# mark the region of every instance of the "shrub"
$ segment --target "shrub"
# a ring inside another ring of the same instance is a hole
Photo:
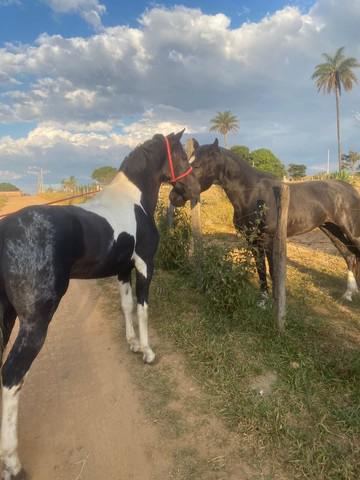
[[[168,270],[182,270],[188,268],[189,262],[189,254],[191,239],[191,227],[188,215],[184,209],[175,209],[174,212],[173,224],[170,228],[168,225],[168,209],[161,200],[158,204],[156,212],[156,220],[160,236],[159,244],[156,259],[157,265],[161,268]]]
[[[237,249],[216,245],[206,245],[201,248],[193,260],[193,274],[196,280],[197,288],[208,297],[207,307],[210,312],[231,315],[253,302],[254,292],[250,282],[250,278],[254,271],[254,264],[252,261],[250,251],[244,248]]]

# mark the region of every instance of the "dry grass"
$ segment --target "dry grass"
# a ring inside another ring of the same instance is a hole
[[[285,335],[279,336],[273,325],[271,305],[265,311],[258,308],[255,301],[243,302],[243,308],[227,314],[211,313],[211,298],[194,290],[191,278],[177,274],[158,271],[153,287],[152,314],[158,333],[184,352],[191,373],[210,396],[212,409],[222,418],[232,433],[239,457],[251,462],[259,475],[250,478],[284,479],[353,480],[360,478],[359,454],[360,450],[360,364],[359,347],[360,341],[359,298],[351,305],[340,300],[346,284],[345,263],[339,256],[289,242],[288,249],[288,304],[287,327]],[[231,207],[219,189],[212,189],[203,197],[202,220],[206,238],[232,244],[238,240],[233,233]]]

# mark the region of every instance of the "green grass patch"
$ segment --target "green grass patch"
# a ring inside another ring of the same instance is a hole
[[[193,288],[192,278],[162,271],[155,276],[151,306],[151,319],[155,324],[158,332],[176,345],[185,355],[193,376],[206,388],[211,397],[213,410],[223,418],[228,427],[239,435],[239,453],[248,459],[250,454],[255,464],[265,471],[269,461],[275,468],[271,478],[282,478],[276,471],[285,471],[290,479],[358,479],[360,475],[359,455],[360,441],[359,397],[360,357],[358,351],[345,345],[329,334],[326,318],[314,311],[315,299],[304,301],[309,290],[303,277],[290,290],[287,331],[281,337],[274,328],[271,311],[258,309],[255,294],[244,300],[239,308],[221,313],[208,308],[212,298],[206,290],[201,294]],[[263,387],[254,387],[260,377],[264,383]],[[266,383],[268,376],[272,379],[271,387]],[[237,295],[242,296],[240,288]]]

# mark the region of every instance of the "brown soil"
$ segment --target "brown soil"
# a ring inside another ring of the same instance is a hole
[[[159,453],[160,438],[156,429],[144,415],[138,392],[130,377],[131,373],[124,362],[127,353],[124,339],[121,346],[113,334],[114,325],[104,315],[99,305],[100,290],[94,281],[72,281],[70,287],[52,321],[45,346],[34,363],[23,387],[20,405],[19,430],[19,452],[24,466],[34,480],[98,480],[102,479],[127,480],[167,478],[170,459]]]
[[[5,214],[9,214],[28,206],[33,205],[42,204],[46,203],[46,200],[40,196],[36,195],[36,196],[9,197],[7,202],[2,208],[0,212],[1,215]]]

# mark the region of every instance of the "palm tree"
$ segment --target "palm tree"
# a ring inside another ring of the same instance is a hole
[[[346,58],[344,54],[344,47],[340,47],[335,53],[334,56],[324,53],[322,54],[326,61],[325,63],[318,64],[315,68],[312,78],[315,82],[318,92],[322,91],[329,94],[334,92],[336,97],[337,132],[339,172],[341,169],[341,153],[340,130],[340,124],[339,103],[342,87],[347,91],[352,90],[354,83],[357,83],[357,78],[351,69],[360,67],[360,65],[357,60],[353,57]]]
[[[210,131],[217,131],[221,133],[224,137],[224,144],[227,148],[227,136],[229,132],[233,132],[238,131],[239,127],[239,121],[236,116],[229,111],[223,112],[218,112],[216,116],[210,120],[211,124]]]

